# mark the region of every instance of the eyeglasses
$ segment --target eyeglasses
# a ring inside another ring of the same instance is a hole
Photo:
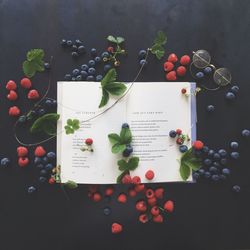
[[[203,87],[208,90],[216,90],[222,87],[226,86],[231,83],[232,77],[230,71],[226,68],[216,68],[213,64],[209,63],[211,62],[211,57],[208,51],[204,50],[199,50],[193,53],[192,63],[190,65],[190,72],[193,77],[198,80],[202,80],[205,76],[211,74],[213,71],[213,78],[214,82],[219,86],[217,88],[211,89],[204,86]],[[196,67],[196,73],[194,73],[194,67]],[[197,72],[197,69],[201,71]]]

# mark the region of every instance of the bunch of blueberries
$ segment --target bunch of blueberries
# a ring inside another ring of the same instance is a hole
[[[139,62],[139,63],[141,66],[145,66],[147,63],[146,59],[144,58],[146,58],[146,54],[147,54],[146,50],[140,50],[138,54]]]
[[[125,149],[122,154],[123,154],[124,157],[128,157],[132,154],[133,150],[133,148],[131,144],[127,144]],[[122,128],[129,128],[129,124],[127,123],[123,123],[122,126]]]
[[[74,58],[78,58],[81,55],[86,53],[86,51],[85,47],[82,42],[78,39],[77,38],[74,42],[71,40],[62,39],[61,41],[61,45],[63,48],[67,48],[70,49],[72,57]]]

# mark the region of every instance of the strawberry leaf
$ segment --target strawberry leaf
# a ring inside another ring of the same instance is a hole
[[[126,147],[126,145],[124,144],[117,143],[113,145],[112,148],[112,153],[116,154],[124,151]]]
[[[139,157],[131,157],[128,162],[127,164],[128,166],[128,170],[132,170],[131,171],[136,169],[138,167],[139,163]]]
[[[114,133],[110,134],[109,133],[108,137],[111,144],[113,145],[117,143],[120,143],[121,141],[121,139],[119,135]]]
[[[101,101],[99,105],[99,109],[100,108],[104,106],[108,103],[109,98],[109,94],[103,87],[102,93],[102,97]]]
[[[128,128],[122,128],[120,134],[121,141],[123,144],[127,144],[131,143],[132,139],[132,134],[130,129]]]
[[[118,82],[112,82],[114,83],[110,83],[105,86],[104,89],[110,93],[112,95],[119,96],[121,95],[126,91],[127,87],[126,88],[125,84]]]
[[[117,162],[117,163],[119,167],[119,170],[122,171],[128,170],[128,163],[123,159],[122,159]]]

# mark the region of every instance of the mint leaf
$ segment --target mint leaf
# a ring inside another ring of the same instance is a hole
[[[152,54],[155,54],[157,58],[157,59],[161,59],[164,55],[165,51],[163,47],[161,45],[157,44],[155,44],[151,49]]]
[[[117,143],[120,143],[121,141],[121,139],[119,135],[114,133],[108,135],[109,140],[111,143],[113,145]]]
[[[101,101],[99,105],[99,109],[100,108],[104,106],[108,103],[109,98],[109,94],[103,87],[102,92],[102,97]]]
[[[118,43],[117,39],[113,36],[111,35],[110,34],[107,38],[107,40],[114,43]]]
[[[74,189],[78,187],[78,184],[73,181],[69,181],[71,180],[68,181],[64,184],[67,188],[72,189]]]
[[[119,167],[119,170],[122,171],[128,170],[128,163],[123,159],[122,159],[117,162],[117,163]]]
[[[128,170],[132,170],[131,171],[136,169],[138,167],[139,163],[139,157],[131,157],[128,162],[127,164],[128,166]]]
[[[128,128],[122,128],[120,134],[121,141],[123,144],[127,144],[131,143],[132,139],[132,134],[130,129]]]
[[[117,43],[118,44],[120,44],[126,40],[122,37],[116,37]]]
[[[112,95],[118,96],[123,94],[126,91],[127,87],[125,86],[126,85],[121,83],[115,82],[111,83],[109,83],[104,87],[106,91],[107,91]]]
[[[118,143],[117,143],[113,145],[112,148],[112,153],[116,154],[124,151],[126,147],[126,145]]]
[[[157,34],[156,38],[154,40],[154,44],[157,44],[162,45],[166,44],[167,40],[166,34],[162,31],[158,31]]]
[[[27,52],[27,60],[29,61],[38,60],[36,59],[41,60],[44,58],[44,54],[45,55],[43,50],[41,49],[33,49]]]
[[[117,183],[119,184],[123,183],[122,182],[123,177],[127,174],[129,174],[129,171],[125,171],[121,173],[117,178]]]
[[[109,70],[101,81],[101,84],[103,87],[107,84],[113,82],[115,82],[117,78],[117,73],[115,69],[113,68]]]
[[[180,174],[182,178],[182,179],[186,181],[189,177],[191,173],[190,168],[190,167],[185,164],[182,164],[180,167]]]

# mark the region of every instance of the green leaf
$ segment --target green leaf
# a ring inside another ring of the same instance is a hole
[[[157,59],[161,59],[164,55],[165,51],[163,47],[161,46],[162,45],[156,44],[152,46],[151,51],[152,53],[156,55]]]
[[[107,38],[107,40],[114,43],[118,43],[117,39],[113,36],[111,35],[110,34]]]
[[[115,69],[113,68],[109,70],[101,81],[101,84],[103,87],[108,84],[116,81],[117,77],[117,73]]]
[[[112,133],[108,135],[109,140],[112,145],[117,144],[115,143],[120,143],[121,141],[121,139],[119,135],[114,133]]]
[[[131,171],[136,169],[138,167],[139,163],[139,157],[131,157],[128,162],[128,170],[132,170]]]
[[[71,180],[68,181],[64,184],[67,188],[72,189],[74,189],[78,187],[78,184],[73,181],[69,181]]]
[[[126,147],[126,145],[118,143],[117,143],[113,145],[112,148],[112,153],[116,154],[124,151]]]
[[[122,95],[126,90],[128,88],[124,85],[126,84],[115,82],[111,83],[108,84],[104,87],[106,91],[107,91],[112,95],[118,96]]]
[[[66,134],[68,135],[69,134],[74,134],[74,132],[80,128],[80,121],[77,119],[71,120],[73,119],[69,119],[67,120],[67,124],[68,125],[64,126]]]
[[[117,178],[117,183],[120,184],[122,183],[122,178],[127,174],[129,174],[129,171],[125,171],[121,173]]]
[[[104,106],[108,103],[109,98],[109,94],[103,87],[102,92],[102,97],[101,101],[99,105],[99,109],[100,108]]]
[[[123,159],[122,159],[117,162],[117,163],[119,167],[119,170],[122,171],[129,170],[128,167],[128,163]]]
[[[182,178],[182,179],[186,181],[189,177],[191,173],[190,168],[190,167],[185,164],[181,164],[180,169],[180,174]]]
[[[166,34],[162,31],[158,31],[157,34],[156,39],[155,37],[154,44],[156,44],[162,45],[166,44],[167,40]]]
[[[120,44],[126,40],[122,37],[116,37],[117,43],[118,44]]]
[[[72,119],[68,119],[67,122],[68,125],[71,126],[73,125],[73,120]]]
[[[122,128],[120,133],[121,143],[123,144],[127,144],[131,143],[132,139],[132,134],[130,129],[128,128]]]
[[[80,121],[76,119],[75,118],[72,122],[72,127],[74,130],[78,130],[80,127]]]
[[[35,120],[33,124],[30,129],[30,131],[31,133],[44,132],[50,135],[55,133],[56,131],[56,127],[58,119],[59,119],[60,115],[55,113],[50,113],[42,116]]]
[[[29,61],[38,60],[42,60],[44,57],[44,51],[41,49],[33,49],[27,52],[27,60]]]

